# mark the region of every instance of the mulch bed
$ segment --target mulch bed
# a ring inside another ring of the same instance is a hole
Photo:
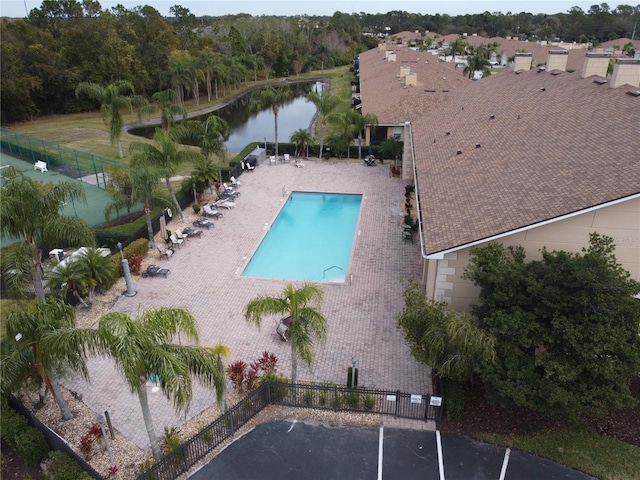
[[[476,432],[524,435],[542,431],[559,431],[569,429],[568,425],[560,420],[544,416],[536,412],[520,408],[506,408],[489,404],[484,394],[483,384],[477,383],[467,388],[465,395],[465,411],[461,420],[455,421],[445,419],[438,423],[438,427],[442,432],[470,435]],[[618,439],[624,442],[640,447],[640,405],[633,408],[620,409],[602,418],[591,420],[590,427],[595,431]],[[636,379],[631,386],[632,395],[640,402],[640,379]]]

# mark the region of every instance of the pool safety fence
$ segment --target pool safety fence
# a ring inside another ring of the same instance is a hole
[[[119,166],[118,162],[101,156],[68,148],[55,143],[39,139],[0,127],[0,150],[9,155],[34,164],[39,161],[47,162],[47,168],[68,177],[81,180],[87,183],[104,188],[108,179],[105,170],[110,167],[115,168]]]
[[[245,396],[242,400],[172,452],[139,476],[136,480],[174,480],[190,470],[215,449],[234,436],[236,432],[269,405],[276,405],[300,408],[311,408],[339,412],[343,411],[390,415],[395,417],[429,421],[441,421],[444,404],[442,395],[414,394],[402,392],[361,388],[347,388],[334,385],[292,384],[266,382]],[[441,382],[435,381],[436,389],[441,393]]]

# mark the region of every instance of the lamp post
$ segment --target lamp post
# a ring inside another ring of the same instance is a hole
[[[104,439],[106,449],[112,466],[116,464],[110,447],[110,441],[106,433],[104,426],[105,417],[103,415],[99,414],[96,419],[100,426],[102,433],[103,441]]]
[[[122,243],[118,241],[117,246],[120,252],[121,258],[122,269],[123,269],[125,281],[127,289],[124,295],[128,297],[134,297],[137,293],[133,287],[129,266],[127,261],[124,257],[122,249]]]

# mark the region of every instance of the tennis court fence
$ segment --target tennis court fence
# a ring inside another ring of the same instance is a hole
[[[53,170],[68,177],[80,180],[99,187],[104,188],[108,179],[104,169],[111,167],[115,168],[119,167],[118,162],[101,156],[73,149],[45,140],[39,139],[4,128],[0,128],[0,151],[14,157],[33,163],[40,161],[46,161],[48,170]]]

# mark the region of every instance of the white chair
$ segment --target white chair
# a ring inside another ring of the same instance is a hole
[[[301,159],[296,159],[295,162],[295,166],[299,168],[303,168],[305,166]]]
[[[232,177],[230,179],[232,188],[236,188],[236,189],[240,187],[241,182],[237,180],[234,176],[230,176]]]
[[[213,208],[210,205],[206,204],[202,207],[206,215],[217,218],[219,218],[223,215],[218,210]]]
[[[287,164],[290,160],[290,155],[287,153],[285,153],[283,157],[283,162],[287,162]]]
[[[223,207],[230,210],[230,209],[235,207],[235,203],[231,201],[225,199],[215,202],[213,205],[217,207]]]
[[[38,160],[34,165],[34,170],[39,170],[42,172],[46,172],[48,171],[46,162],[41,160]]]
[[[271,165],[275,165],[276,163],[276,158],[275,156],[271,156],[269,157],[270,163]]]
[[[181,247],[185,240],[177,238],[177,237],[174,232],[170,237],[170,241],[172,242],[172,246],[176,246]]]

